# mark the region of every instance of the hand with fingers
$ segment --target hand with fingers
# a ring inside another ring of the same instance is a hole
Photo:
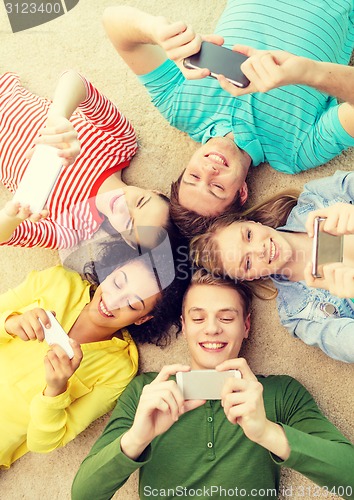
[[[276,50],[259,50],[248,46],[240,45],[235,45],[232,49],[249,57],[241,66],[241,70],[250,81],[250,85],[243,89],[237,87],[232,84],[222,75],[218,75],[218,80],[222,88],[235,96],[239,96],[256,92],[267,92],[275,88],[291,84],[300,84],[306,82],[306,75],[310,72],[313,65],[313,61],[284,51]]]
[[[0,242],[6,242],[10,238],[12,234],[16,229],[24,220],[28,219],[32,222],[37,222],[44,218],[48,216],[48,210],[42,210],[37,214],[33,214],[30,209],[28,205],[23,205],[10,199],[0,211]]]
[[[58,149],[58,155],[62,160],[63,167],[73,164],[80,152],[80,144],[77,132],[70,121],[61,115],[49,112],[45,126],[39,130],[39,135],[34,142],[37,144],[44,144],[52,146]],[[34,151],[33,147],[25,156],[30,159]]]
[[[71,359],[59,345],[52,345],[44,359],[45,371],[45,376],[47,385],[43,392],[44,396],[54,397],[65,392],[66,391],[68,382],[70,378],[79,367],[83,357],[82,349],[78,343],[74,340],[70,338],[70,343],[74,352],[74,357]]]
[[[31,212],[29,205],[22,205],[18,202],[13,202],[15,201],[9,200],[5,205],[3,209],[5,214],[9,217],[22,221],[28,219],[32,222],[37,222],[47,217],[49,213],[49,211],[45,209],[41,210],[39,213],[35,214]]]
[[[153,382],[145,386],[142,392],[136,412],[133,424],[127,433],[122,437],[121,444],[122,451],[130,458],[134,460],[139,456],[155,437],[167,431],[179,418],[183,414],[200,406],[206,402],[203,400],[196,400],[184,401],[181,391],[174,380],[169,380],[170,376],[174,375],[179,371],[189,371],[190,367],[184,365],[177,364],[166,366],[162,369]]]
[[[333,295],[342,298],[354,298],[354,268],[345,264],[342,262],[338,262],[334,263],[331,263],[321,266],[321,278],[315,277],[312,274],[312,265],[310,264],[306,266],[304,273],[304,277],[307,285],[314,288],[326,289]]]
[[[311,239],[314,235],[314,219],[317,217],[325,218],[321,225],[321,230],[336,236],[354,234],[354,205],[347,203],[343,203],[339,202],[328,207],[310,212],[306,222],[306,230]]]
[[[188,69],[183,66],[183,60],[199,51],[203,40],[208,41],[217,45],[223,45],[224,38],[218,35],[198,35],[191,26],[182,21],[170,23],[166,18],[159,17],[154,19],[155,24],[153,28],[155,43],[161,47],[166,53],[167,57],[175,62],[179,67],[184,75],[188,79],[200,79],[210,75],[209,68],[195,69]]]
[[[220,371],[236,369],[241,372],[241,379],[235,378],[231,378],[227,379],[223,388],[221,401],[226,417],[231,423],[239,425],[250,440],[264,447],[284,460],[288,458],[290,454],[290,449],[288,441],[284,432],[281,426],[269,420],[266,415],[263,397],[263,387],[248,365],[246,360],[242,358],[226,360],[215,368]]]
[[[24,341],[34,340],[38,339],[41,343],[44,339],[44,332],[41,323],[42,322],[45,327],[50,327],[50,321],[44,309],[40,308],[35,308],[20,314],[16,313],[8,317],[5,321],[4,325],[6,332],[14,336],[17,336]]]

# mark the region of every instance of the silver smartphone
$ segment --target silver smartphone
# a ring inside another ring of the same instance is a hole
[[[21,203],[21,205],[29,205],[32,213],[37,214],[43,209],[47,201],[49,195],[62,168],[62,160],[58,155],[58,150],[51,146],[39,144],[35,148],[33,155],[19,184],[13,200]]]
[[[220,371],[212,370],[194,370],[187,372],[176,372],[176,381],[182,393],[185,400],[197,399],[214,400],[221,399],[221,392],[226,380],[231,377],[241,378],[241,373],[237,370]]]
[[[238,87],[244,88],[248,86],[250,82],[241,70],[240,66],[248,57],[238,52],[233,51],[225,47],[219,46],[209,42],[202,42],[200,51],[196,54],[184,59],[183,63],[186,68],[193,69],[208,68],[211,72],[210,76],[216,78],[216,74],[222,74],[233,84]]]
[[[344,240],[343,236],[335,236],[327,233],[320,230],[320,223],[325,220],[325,218],[317,217],[314,221],[314,232],[312,256],[312,275],[317,278],[322,278],[321,270],[321,266],[327,263],[339,262],[343,262],[343,246]]]
[[[50,345],[57,344],[63,349],[71,360],[74,356],[74,352],[72,347],[69,341],[69,337],[58,321],[55,317],[50,311],[46,310],[46,313],[49,319],[51,324],[50,328],[46,328],[43,324],[39,318],[39,321],[43,328],[46,342]]]

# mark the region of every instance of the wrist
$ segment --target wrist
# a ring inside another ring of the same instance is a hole
[[[321,89],[321,83],[324,78],[324,72],[325,68],[322,63],[308,58],[303,58],[302,57],[303,61],[300,84],[309,86],[317,89]]]
[[[133,428],[131,428],[122,436],[120,444],[121,450],[126,456],[132,460],[137,460],[138,458],[143,452],[150,443],[149,441],[141,440],[138,438],[134,432]]]
[[[43,395],[47,397],[55,397],[59,395],[64,393],[67,389],[67,384],[64,385],[66,386],[56,387],[52,387],[48,385],[47,385],[43,391]]]
[[[286,436],[282,426],[267,419],[262,434],[256,439],[253,441],[255,442],[280,458],[280,459],[285,460],[289,457],[290,453],[290,447]]]

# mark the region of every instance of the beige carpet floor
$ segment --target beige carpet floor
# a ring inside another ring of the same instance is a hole
[[[13,35],[1,1],[0,10],[0,71],[12,70],[19,73],[24,84],[33,91],[48,97],[52,95],[56,80],[63,69],[74,68],[80,71],[119,106],[132,121],[139,137],[140,150],[126,174],[126,180],[143,187],[157,188],[167,192],[170,181],[176,178],[185,162],[196,147],[192,140],[169,126],[152,106],[144,90],[116,54],[106,37],[101,24],[101,17],[104,7],[112,4],[112,0],[80,0],[79,4],[66,15],[36,28]],[[348,438],[354,440],[354,424],[353,419],[354,399],[353,392],[354,366],[331,360],[320,351],[293,339],[279,323],[274,301],[265,303],[257,300],[254,305],[252,334],[245,347],[244,354],[255,372],[263,374],[288,374],[295,377],[311,391],[322,410]],[[0,499],[5,500],[57,500],[70,499],[70,487],[77,468],[102,430],[107,420],[107,416],[98,420],[66,447],[48,455],[27,454],[6,471],[0,471]],[[163,14],[173,19],[185,19],[202,33],[211,32],[225,4],[224,0],[131,0],[121,0],[158,14]],[[290,186],[301,187],[307,180],[333,173],[336,169],[351,170],[354,164],[354,151],[350,150],[321,168],[293,177],[274,172],[266,165],[255,169],[250,180],[253,200]],[[58,252],[46,250],[9,248],[0,247],[0,293],[22,281],[30,269],[41,269],[59,262]],[[183,340],[179,337],[164,351],[152,346],[141,346],[141,369],[146,370],[159,370],[165,363],[186,361],[186,352]],[[282,479],[283,487],[292,487],[294,497],[312,498],[315,492],[312,483],[296,473],[285,470]],[[137,498],[137,477],[132,477],[125,486],[114,498],[133,500]],[[0,204],[7,198],[6,189],[0,187]]]

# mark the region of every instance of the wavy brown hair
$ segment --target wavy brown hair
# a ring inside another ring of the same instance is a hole
[[[197,235],[204,233],[213,222],[217,220],[218,217],[203,216],[192,210],[189,210],[182,206],[179,201],[179,190],[183,175],[184,175],[184,170],[176,181],[171,183],[170,202],[170,214],[173,221],[176,225],[183,236],[190,239]],[[233,200],[227,208],[226,211],[234,214],[240,211],[242,206],[239,191],[238,191]]]

